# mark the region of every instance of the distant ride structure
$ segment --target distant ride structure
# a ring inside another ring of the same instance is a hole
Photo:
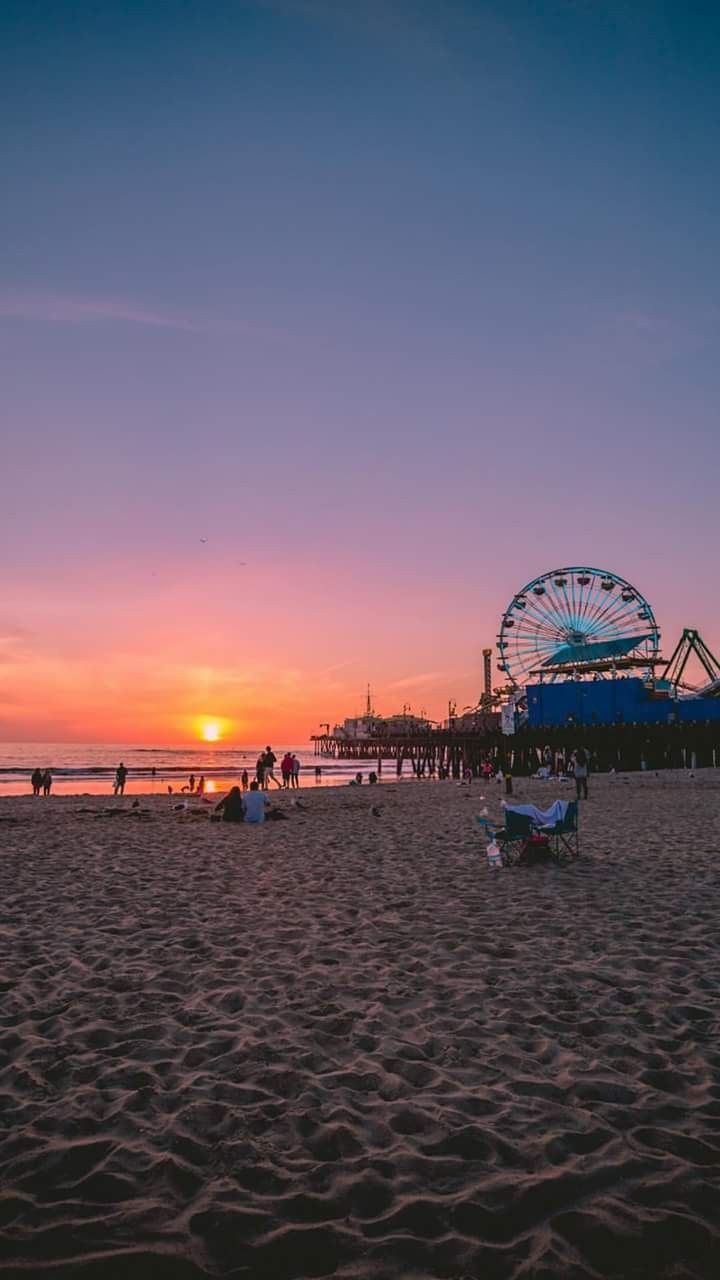
[[[639,590],[623,577],[606,570],[576,565],[543,573],[514,595],[503,614],[497,639],[498,669],[513,688],[518,689],[534,681],[613,677],[621,670],[633,669],[651,677],[655,666],[664,664],[660,654],[660,632],[651,606]]]

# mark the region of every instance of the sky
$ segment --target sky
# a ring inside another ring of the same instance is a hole
[[[720,467],[720,184],[718,176],[720,13],[713,3],[607,0],[156,0],[150,5],[129,0],[5,0],[0,10],[2,201],[0,205],[0,535],[4,554],[0,616],[0,739],[34,741],[185,742],[205,716],[220,720],[228,742],[305,741],[323,722],[358,713],[369,681],[379,711],[424,710],[436,719],[480,695],[483,646],[494,643],[505,605],[535,575],[568,564],[592,564],[629,578],[653,604],[668,655],[683,626],[694,626],[720,651],[716,508]]]

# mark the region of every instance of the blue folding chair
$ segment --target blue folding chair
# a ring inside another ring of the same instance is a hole
[[[490,839],[494,839],[500,848],[503,864],[508,866],[518,861],[526,842],[533,834],[534,830],[532,820],[528,815],[520,814],[508,808],[505,813],[505,825],[500,828],[494,827],[485,817],[476,817],[477,824],[482,827]]]
[[[568,803],[564,818],[553,825],[544,826],[539,828],[539,834],[548,837],[556,861],[561,862],[571,860],[575,860],[580,857],[579,836],[579,802],[575,800]]]

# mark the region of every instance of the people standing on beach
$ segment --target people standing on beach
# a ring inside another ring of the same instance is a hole
[[[52,774],[50,769],[46,769],[42,775],[42,791],[44,796],[49,796],[51,791],[52,783]]]
[[[181,788],[181,792],[189,791],[192,794],[195,790],[195,776],[192,772],[188,779],[188,783]]]
[[[205,779],[204,775],[201,775],[196,788],[196,794],[200,796],[204,795],[205,789]]]
[[[315,769],[315,779],[316,785],[321,784],[322,780],[322,767],[316,764]]]
[[[589,761],[587,753],[583,747],[578,747],[574,753],[572,758],[574,766],[574,773],[577,799],[583,798],[588,799],[588,783]]]
[[[259,784],[262,786],[264,781],[265,757],[264,753],[261,753],[257,759],[256,768],[256,778]]]
[[[292,758],[289,752],[286,752],[281,762],[281,767],[282,783],[283,787],[287,789],[289,787],[292,773]]]
[[[32,794],[39,797],[43,783],[43,772],[37,767],[33,772],[31,776]]]
[[[263,789],[267,791],[269,788],[269,782],[272,781],[278,789],[281,789],[281,782],[274,776],[274,768],[277,758],[268,744],[263,757],[263,770],[262,781]]]
[[[245,792],[248,790],[249,782],[249,778],[247,770],[243,769],[241,776],[241,781],[242,791]]]
[[[299,778],[301,766],[301,762],[295,753],[292,753],[291,758],[292,769],[291,772],[291,781],[292,787],[296,789],[299,788]]]
[[[115,795],[123,795],[125,787],[128,771],[123,762],[121,761],[116,770],[114,786],[113,790]]]

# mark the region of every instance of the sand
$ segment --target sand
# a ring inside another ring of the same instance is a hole
[[[471,816],[486,804],[499,810],[498,786],[423,783],[303,793],[309,810],[281,823],[235,828],[172,812],[166,797],[145,800],[140,814],[109,798],[8,799],[0,803],[2,910],[0,937],[0,1268],[3,1276],[160,1277],[238,1276],[288,1280],[304,1277],[635,1277],[706,1277],[720,1275],[720,773],[593,779],[582,822],[582,858],[575,866],[488,871]],[[545,802],[564,792],[551,784],[523,783],[517,798]]]

